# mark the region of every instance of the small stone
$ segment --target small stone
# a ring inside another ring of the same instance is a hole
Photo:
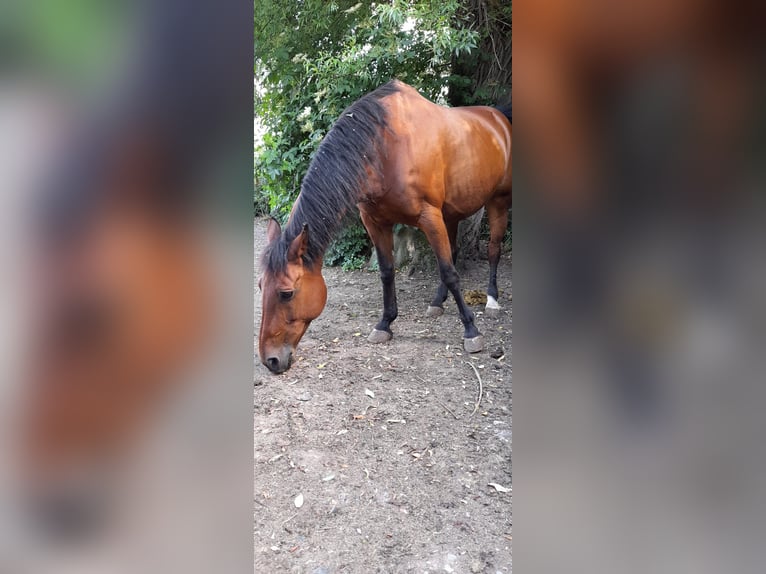
[[[490,353],[490,357],[494,359],[498,359],[503,356],[504,356],[505,353],[503,348],[499,346],[496,350]]]
[[[473,574],[477,574],[483,571],[483,565],[481,561],[477,559],[476,559],[471,562],[470,566],[470,570]]]
[[[305,391],[296,397],[298,401],[310,401],[312,397],[311,393],[309,391]]]

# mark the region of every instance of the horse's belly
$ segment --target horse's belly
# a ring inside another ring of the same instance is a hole
[[[477,211],[498,193],[510,193],[510,160],[506,151],[497,142],[495,137],[479,137],[465,138],[451,148],[444,181],[445,189],[445,212],[452,212],[457,215],[468,217]]]
[[[470,216],[482,208],[491,198],[500,193],[509,194],[510,190],[501,189],[501,184],[503,180],[502,174],[476,174],[472,181],[447,182],[443,213],[458,216],[462,218]]]

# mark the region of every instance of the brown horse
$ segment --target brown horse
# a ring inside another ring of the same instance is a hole
[[[423,230],[436,256],[442,282],[429,309],[429,315],[439,314],[448,290],[454,296],[464,329],[464,347],[469,353],[483,350],[483,338],[474,324],[474,315],[464,301],[452,258],[458,222],[486,206],[490,226],[488,308],[497,309],[496,270],[511,201],[511,147],[512,129],[510,112],[486,106],[451,108],[436,105],[402,82],[392,81],[355,102],[342,114],[323,141],[303,181],[301,190],[284,231],[273,220],[268,226],[268,245],[262,259],[264,271],[260,284],[263,304],[259,343],[260,360],[274,373],[282,373],[290,367],[294,350],[310,323],[323,311],[327,294],[321,271],[324,251],[337,231],[342,227],[346,214],[356,205],[377,253],[383,287],[383,315],[367,340],[378,344],[392,338],[390,326],[397,316],[393,255],[393,225],[400,222]]]

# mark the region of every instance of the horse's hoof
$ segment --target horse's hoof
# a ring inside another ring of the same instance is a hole
[[[485,309],[485,316],[492,318],[496,318],[499,314],[500,306],[495,298],[488,294]]]
[[[430,318],[435,318],[441,316],[444,312],[444,311],[443,307],[437,306],[429,306],[426,312],[426,316]]]
[[[483,351],[484,347],[484,339],[483,335],[479,335],[472,338],[464,338],[464,350],[469,353],[477,353]]]
[[[375,344],[382,343],[389,341],[392,337],[392,333],[385,331],[381,330],[373,329],[368,337],[368,341]]]

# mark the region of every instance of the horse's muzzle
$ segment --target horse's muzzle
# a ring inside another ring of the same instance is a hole
[[[288,370],[292,364],[293,356],[292,348],[284,347],[278,352],[269,354],[262,362],[273,374],[280,374]]]

